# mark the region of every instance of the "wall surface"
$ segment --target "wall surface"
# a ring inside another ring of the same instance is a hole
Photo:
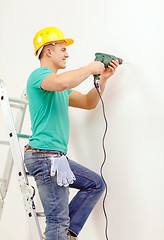
[[[1,42],[0,47],[0,78],[5,81],[6,88],[9,96],[19,98],[26,85],[27,79],[30,73],[39,66],[39,62],[34,58],[32,40],[36,32],[42,28],[49,26],[55,26],[61,29],[66,37],[72,37],[76,42],[68,48],[69,58],[67,62],[67,70],[75,69],[88,64],[93,61],[95,52],[106,52],[122,58],[129,63],[119,66],[114,76],[109,79],[103,96],[108,123],[108,131],[105,141],[107,160],[103,172],[108,185],[108,193],[106,205],[109,221],[109,240],[164,240],[164,120],[164,75],[163,71],[164,41],[164,29],[163,0],[157,0],[123,0],[114,1],[106,0],[63,0],[57,1],[53,0],[5,1],[1,0],[0,29]],[[69,109],[70,119],[70,137],[68,153],[69,157],[99,173],[100,167],[103,161],[102,138],[105,126],[100,102],[95,110],[89,111],[74,109]],[[6,198],[2,218],[0,224],[1,239],[8,240],[12,239],[23,240],[32,240],[25,214],[22,198],[16,176],[15,168],[13,170],[10,185]],[[79,240],[105,240],[104,230],[105,224],[102,208],[102,198],[90,216],[79,236]],[[75,89],[85,93],[93,87],[93,78],[91,77]],[[24,128],[25,133],[30,133],[30,126],[29,113],[27,112]],[[5,150],[1,146],[0,175],[3,171]],[[1,124],[0,140],[5,138],[5,132]],[[40,209],[39,199],[36,195],[36,203]],[[44,231],[44,219],[41,224]],[[71,191],[71,197],[76,193]]]

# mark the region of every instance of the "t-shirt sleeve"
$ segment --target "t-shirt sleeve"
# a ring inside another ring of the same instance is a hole
[[[72,92],[72,89],[68,89],[68,91],[67,89],[68,95]]]
[[[29,82],[32,87],[41,89],[41,84],[44,78],[49,75],[54,73],[53,72],[52,70],[48,68],[41,67],[37,69],[30,75],[29,79],[28,83]]]

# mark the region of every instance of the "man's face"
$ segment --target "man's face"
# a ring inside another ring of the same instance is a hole
[[[69,56],[66,49],[65,44],[65,42],[58,42],[60,43],[56,43],[54,47],[53,47],[52,60],[53,63],[57,69],[62,69],[66,68],[66,60]]]

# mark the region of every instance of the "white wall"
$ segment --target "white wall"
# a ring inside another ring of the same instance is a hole
[[[164,240],[164,128],[163,124],[164,120],[164,84],[163,63],[164,49],[163,45],[164,39],[164,31],[163,0],[116,1],[104,0],[83,0],[37,1],[1,0],[0,29],[0,78],[5,81],[8,94],[13,97],[19,97],[26,84],[27,79],[32,70],[40,65],[34,57],[32,40],[35,33],[42,28],[49,26],[55,26],[61,29],[67,37],[72,37],[76,42],[68,48],[69,57],[66,69],[74,69],[90,63],[94,58],[94,52],[105,52],[121,57],[130,63],[119,67],[114,75],[109,81],[103,96],[108,120],[108,131],[105,143],[107,154],[107,161],[104,169],[104,173],[108,186],[108,195],[106,204],[109,220],[109,235],[111,240]],[[70,125],[71,129],[68,156],[98,172],[103,160],[101,141],[104,129],[101,104],[96,109],[88,112],[76,109],[70,109]],[[14,172],[13,172],[9,191],[7,195],[2,218],[0,225],[1,239],[31,240],[31,236],[24,211],[23,204],[18,184]],[[105,239],[104,230],[105,223],[102,208],[102,198],[89,218],[87,223],[79,236],[79,240]],[[85,93],[93,86],[93,78],[91,77],[76,89]],[[29,114],[27,114],[25,129],[30,132]],[[3,160],[1,158],[0,165],[2,170]],[[1,131],[0,137],[4,137]]]

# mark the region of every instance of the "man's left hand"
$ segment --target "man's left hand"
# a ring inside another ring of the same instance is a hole
[[[107,69],[106,67],[104,71],[101,75],[101,79],[104,81],[105,79],[105,81],[113,75],[115,71],[119,64],[118,60],[112,60],[112,62],[110,62],[110,64]]]

